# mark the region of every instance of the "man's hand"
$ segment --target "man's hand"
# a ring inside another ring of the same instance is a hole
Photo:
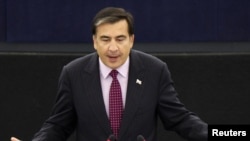
[[[22,141],[14,137],[11,137],[10,141]]]

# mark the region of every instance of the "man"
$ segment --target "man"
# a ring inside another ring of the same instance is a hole
[[[114,138],[120,141],[135,141],[139,135],[144,137],[147,141],[157,141],[157,120],[158,115],[166,129],[175,131],[184,138],[191,141],[207,141],[207,124],[193,113],[187,110],[177,97],[167,65],[163,62],[155,57],[132,49],[134,41],[133,18],[131,14],[120,8],[109,7],[101,10],[93,19],[93,42],[96,52],[77,59],[68,64],[63,69],[59,81],[59,87],[57,99],[51,115],[46,121],[39,132],[34,136],[33,141],[65,141],[74,130],[76,131],[76,141],[105,141],[110,135]],[[12,137],[12,141],[17,140]]]

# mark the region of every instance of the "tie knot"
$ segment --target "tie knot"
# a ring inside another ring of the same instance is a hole
[[[110,76],[114,79],[116,79],[118,74],[118,71],[117,70],[113,70],[110,72]]]

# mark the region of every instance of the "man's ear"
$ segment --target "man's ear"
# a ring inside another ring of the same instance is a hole
[[[94,49],[96,49],[96,36],[94,35],[92,35],[92,37]]]
[[[130,37],[131,48],[132,48],[134,43],[134,39],[135,37],[133,33],[132,35],[130,35],[129,39]]]

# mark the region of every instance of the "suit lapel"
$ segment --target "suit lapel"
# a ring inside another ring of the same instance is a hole
[[[143,93],[144,73],[144,68],[143,64],[136,54],[135,54],[132,49],[131,53],[130,57],[131,57],[129,72],[129,78],[128,83],[126,100],[125,109],[123,116],[120,132],[120,137],[121,139],[124,133],[125,133],[127,129],[130,125],[130,122],[133,120],[136,113],[138,109],[139,103]]]
[[[84,82],[89,84],[90,87],[86,87],[88,94],[89,99],[88,100],[90,107],[94,113],[95,117],[92,118],[97,118],[97,121],[99,125],[103,128],[107,135],[107,136],[111,134],[112,133],[107,115],[105,108],[101,87],[100,81],[99,64],[98,57],[96,53],[95,56],[94,54],[89,62],[89,63],[85,69],[86,72],[82,75],[86,75],[85,77],[86,78],[87,78]],[[85,74],[89,74],[87,75]]]

